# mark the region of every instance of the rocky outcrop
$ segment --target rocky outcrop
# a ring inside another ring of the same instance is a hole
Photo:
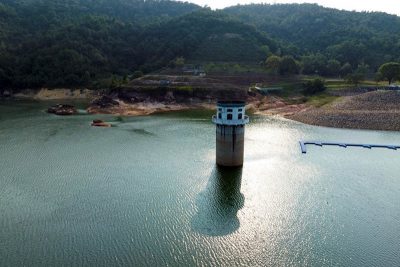
[[[119,102],[113,99],[112,97],[108,96],[101,96],[101,97],[96,99],[92,101],[91,106],[96,106],[100,108],[107,108],[114,107],[119,105]]]
[[[77,113],[77,111],[75,107],[71,105],[59,104],[58,104],[48,108],[47,112],[50,113],[62,116],[73,115]]]
[[[134,91],[126,90],[127,91],[121,90],[117,95],[118,99],[120,99],[127,103],[137,103],[141,102],[150,101],[153,97],[151,93],[146,93],[138,91]]]

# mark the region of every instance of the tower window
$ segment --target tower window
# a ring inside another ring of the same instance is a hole
[[[231,114],[227,114],[227,120],[232,120],[233,119],[233,115]]]
[[[222,119],[222,114],[220,112],[218,115],[218,119]]]
[[[243,118],[243,114],[241,113],[238,114],[238,119],[241,120]]]
[[[240,112],[242,112],[242,109],[237,110]]]
[[[231,109],[227,109],[227,112],[233,112],[233,110]]]

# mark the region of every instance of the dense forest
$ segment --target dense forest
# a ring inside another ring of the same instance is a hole
[[[223,11],[247,23],[254,25],[260,30],[266,32],[280,43],[282,47],[282,53],[291,55],[303,63],[304,72],[311,73],[317,71],[322,74],[330,74],[329,65],[329,60],[339,61],[342,66],[348,62],[353,70],[360,65],[368,66],[370,71],[376,71],[383,62],[400,61],[400,17],[378,12],[356,12],[344,11],[322,7],[315,4],[302,4],[280,5],[255,4],[251,5],[230,7]]]
[[[317,5],[257,5],[237,6],[217,11],[184,2],[159,0],[0,0],[0,88],[71,87],[102,88],[114,77],[128,77],[138,71],[146,73],[168,66],[173,66],[177,58],[184,58],[188,61],[203,62],[241,62],[261,64],[272,71],[279,62],[279,74],[305,73],[333,76],[359,71],[374,73],[383,62],[400,61],[400,18],[382,13],[357,13],[324,8]]]

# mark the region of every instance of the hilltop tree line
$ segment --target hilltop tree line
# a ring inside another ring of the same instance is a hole
[[[383,63],[400,61],[400,18],[382,13],[356,13],[323,8],[316,5],[260,5],[238,6],[215,12],[190,3],[162,0],[0,0],[0,88],[71,87],[81,87],[102,88],[119,79],[124,80],[171,65],[179,58],[200,62],[252,62],[263,64],[272,74],[283,75],[298,73],[348,77],[363,73],[375,73]],[[392,79],[398,79],[396,74]]]
[[[383,13],[345,11],[322,7],[315,4],[302,4],[280,5],[254,4],[252,5],[238,6],[227,8],[225,12],[245,22],[255,26],[260,30],[266,32],[281,45],[281,55],[292,55],[296,60],[303,61],[307,72],[313,72],[317,71],[322,74],[328,71],[327,64],[329,60],[338,60],[342,65],[349,63],[353,70],[361,64],[367,65],[375,72],[382,63],[393,61],[400,61],[400,17]]]

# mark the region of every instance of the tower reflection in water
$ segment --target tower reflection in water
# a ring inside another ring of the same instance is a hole
[[[192,220],[192,229],[195,231],[205,235],[216,236],[222,236],[230,234],[236,231],[240,227],[240,223],[236,213],[244,206],[244,195],[240,192],[242,175],[242,168],[225,168],[216,166],[211,175],[205,190],[198,195],[196,200],[197,212]]]

